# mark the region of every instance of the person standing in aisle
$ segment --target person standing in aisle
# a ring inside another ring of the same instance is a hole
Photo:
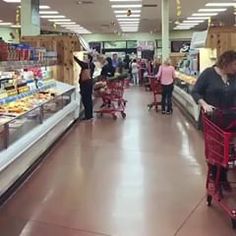
[[[227,51],[220,56],[216,65],[206,69],[199,77],[192,91],[192,95],[197,104],[199,104],[205,113],[213,113],[214,109],[218,108],[222,110],[228,109],[236,106],[236,51]],[[222,185],[225,191],[231,191],[231,187],[228,181],[227,174],[227,170],[223,169],[221,177]],[[213,180],[215,180],[217,172],[217,167],[214,165],[210,165],[210,175]]]
[[[85,111],[85,118],[82,120],[92,120],[93,118],[93,103],[92,99],[93,85],[93,80],[92,82],[93,75],[95,68],[95,66],[93,62],[93,57],[90,55],[88,55],[88,60],[86,61],[82,61],[78,59],[78,58],[74,56],[74,59],[78,64],[81,68],[79,79],[80,88],[81,98]]]
[[[109,56],[107,59],[106,57],[106,64],[102,67],[101,76],[105,79],[107,79],[107,77],[113,77],[115,73],[115,68],[113,66],[112,60]]]
[[[162,87],[162,102],[161,100],[162,108],[162,114],[172,114],[173,110],[172,105],[172,95],[174,87],[175,72],[175,68],[171,65],[171,63],[170,59],[166,59],[163,64],[163,65],[160,66],[159,71],[157,75],[157,79],[159,79],[161,83]]]
[[[133,81],[134,85],[139,85],[139,77],[138,73],[139,75],[139,70],[138,66],[137,61],[135,58],[131,64],[131,69]]]

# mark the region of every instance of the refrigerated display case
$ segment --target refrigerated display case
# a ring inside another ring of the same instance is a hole
[[[28,86],[28,90],[17,90],[17,94],[12,94],[6,93],[0,97],[0,197],[16,182],[18,178],[22,176],[48,149],[70,126],[79,116],[80,112],[80,96],[75,86],[67,84],[51,79],[41,80],[38,86]],[[30,81],[34,84],[36,81]]]
[[[198,124],[199,120],[200,110],[199,106],[196,104],[191,95],[192,90],[197,79],[196,77],[185,74],[181,72],[177,72],[176,74],[176,78],[173,95],[175,101],[190,118],[197,124]]]

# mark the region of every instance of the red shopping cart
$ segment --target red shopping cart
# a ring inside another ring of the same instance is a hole
[[[161,104],[161,101],[160,96],[162,93],[162,87],[160,81],[154,76],[149,76],[149,78],[151,90],[153,94],[153,102],[150,104],[148,104],[148,109],[151,110],[154,106],[156,110],[157,113],[158,111],[158,106],[162,105]]]
[[[117,119],[117,113],[121,113],[122,118],[126,119],[125,107],[126,109],[127,100],[124,99],[124,95],[125,81],[124,79],[118,80],[120,79],[114,79],[106,82],[106,90],[99,94],[102,99],[103,103],[100,109],[94,112],[103,116],[103,114],[111,114],[113,117],[113,119]]]
[[[236,170],[236,109],[230,109],[232,110],[224,111],[217,110],[211,115],[203,114],[204,139],[205,141],[205,154],[208,165],[208,171],[206,184],[207,192],[207,202],[208,206],[211,206],[213,200],[226,212],[231,219],[233,228],[236,229],[236,204],[235,191],[228,193],[223,192],[223,183],[221,179],[222,172],[228,170]],[[212,165],[216,170],[216,176],[212,177]],[[235,182],[231,182],[231,184],[235,184]]]

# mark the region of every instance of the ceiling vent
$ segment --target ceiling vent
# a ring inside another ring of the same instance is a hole
[[[143,7],[146,8],[155,8],[159,6],[156,4],[143,4]]]

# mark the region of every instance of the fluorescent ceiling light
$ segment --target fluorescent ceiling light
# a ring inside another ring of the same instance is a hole
[[[43,15],[54,14],[59,14],[59,12],[57,11],[39,11],[39,14]]]
[[[118,25],[139,25],[139,22],[122,22]]]
[[[42,15],[39,17],[47,19],[58,18],[58,19],[61,18],[65,18],[65,16],[61,15]]]
[[[50,9],[50,7],[46,5],[41,5],[40,4],[39,9],[42,10]],[[21,8],[21,6],[18,6],[18,8]]]
[[[21,28],[21,25],[11,25],[11,28]]]
[[[143,0],[110,0],[110,2],[140,2]]]
[[[20,0],[3,0],[4,2],[11,3],[20,3],[22,1]]]
[[[195,13],[191,15],[194,16],[210,16],[208,17],[212,16],[215,16],[219,13]]]
[[[116,20],[121,21],[131,21],[129,22],[133,21],[131,22],[136,21],[137,22],[138,21],[139,23],[140,19],[138,18],[134,19],[136,18],[119,18]]]
[[[183,23],[202,23],[205,21],[203,20],[184,20]]]
[[[50,9],[50,7],[46,5],[41,5],[40,4],[39,9]]]
[[[222,12],[227,10],[227,8],[206,8],[204,9],[200,9],[197,11],[202,12]]]
[[[127,10],[115,10],[114,13],[117,14],[127,14]],[[141,13],[141,10],[131,10],[132,13]]]
[[[71,20],[69,19],[50,19],[47,21],[54,22],[71,22]]]
[[[110,7],[115,8],[127,8],[125,9],[130,8],[141,8],[142,6],[142,4],[129,4],[125,5],[113,5]]]
[[[124,14],[122,15],[116,15],[117,18],[127,18],[140,17],[140,14],[135,14],[128,16]]]
[[[70,26],[68,25],[75,26],[76,25],[77,26],[75,22],[59,22],[55,24],[59,25],[63,25],[61,26],[65,25]]]
[[[204,6],[211,7],[231,7],[229,6],[235,7],[236,5],[236,3],[230,2],[226,2],[228,3],[209,3]]]
[[[209,17],[187,17],[188,20],[205,20],[209,19]]]
[[[178,25],[198,25],[200,23],[198,22],[183,22]]]
[[[0,26],[11,26],[12,24],[13,23],[7,22],[0,22]]]

